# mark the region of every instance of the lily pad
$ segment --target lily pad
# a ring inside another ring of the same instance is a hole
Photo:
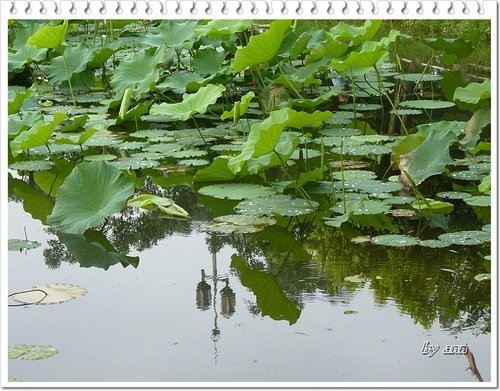
[[[48,358],[58,354],[57,350],[54,346],[48,345],[33,345],[23,344],[21,345],[16,345],[9,347],[8,354],[9,359],[20,359],[29,361],[34,360],[38,360]]]
[[[35,304],[39,305],[52,304],[59,304],[83,296],[87,293],[87,290],[76,285],[70,284],[64,284],[48,284],[34,287],[25,291],[14,294],[12,294],[12,297],[15,301],[26,304]]]
[[[447,191],[445,192],[440,192],[436,194],[438,197],[447,199],[456,200],[463,200],[471,197],[471,194],[466,192],[454,191]]]
[[[20,239],[9,239],[8,242],[8,251],[16,251],[33,249],[38,247],[42,244],[36,241],[32,241]]]
[[[274,218],[266,216],[261,216],[243,215],[239,214],[237,215],[227,215],[214,218],[210,223],[203,226],[207,230],[218,233],[226,233],[224,234],[235,233],[242,234],[258,232],[270,225],[274,225],[277,222]]]
[[[468,246],[471,245],[480,245],[491,241],[491,235],[489,232],[481,231],[461,231],[457,232],[441,234],[438,238],[439,240],[444,241],[451,244]]]
[[[464,181],[479,181],[483,178],[480,174],[467,170],[463,170],[465,171],[455,171],[450,173],[449,176],[454,179]]]
[[[455,106],[456,105],[452,102],[436,100],[413,100],[411,101],[405,101],[400,103],[399,106],[404,108],[421,109],[429,110],[438,109],[443,109]]]
[[[430,240],[420,240],[418,244],[419,246],[431,248],[442,248],[449,247],[450,245],[450,243],[440,240],[432,239],[428,239]]]
[[[117,157],[116,155],[106,154],[100,154],[98,155],[88,155],[84,157],[84,160],[89,162],[96,161],[112,161],[117,159]]]
[[[224,199],[238,200],[247,199],[251,199],[271,196],[275,194],[275,190],[271,188],[255,184],[243,183],[225,183],[223,184],[218,184],[206,186],[199,189],[198,192],[201,194],[217,198]]]
[[[305,199],[293,198],[288,195],[275,195],[270,197],[241,201],[235,208],[236,212],[247,215],[279,215],[289,217],[309,214],[318,206],[318,202],[312,201],[307,202]]]
[[[47,170],[51,168],[53,164],[51,161],[43,160],[28,160],[26,161],[22,161],[14,163],[12,163],[9,167],[10,169],[22,171],[38,171]]]
[[[475,280],[481,282],[491,282],[491,274],[489,273],[481,273],[483,274],[478,274],[475,276],[474,277]]]
[[[435,200],[426,198],[425,200],[418,200],[411,204],[413,208],[420,211],[420,212],[435,215],[444,214],[448,214],[452,212],[454,208],[454,205],[448,202],[440,201]]]
[[[369,277],[368,279],[364,274],[361,273],[361,274],[349,276],[344,277],[344,281],[352,283],[363,283],[369,281]]]
[[[474,196],[464,199],[464,202],[471,206],[490,207],[491,205],[491,197],[489,196]]]
[[[76,166],[66,178],[63,184],[59,187],[54,208],[52,214],[47,218],[47,222],[57,229],[70,233],[81,234],[88,228],[97,226],[103,222],[105,218],[112,214],[120,211],[125,207],[127,199],[133,194],[134,188],[133,182],[116,168],[105,162],[85,162]]]
[[[394,247],[405,247],[417,245],[421,242],[419,239],[411,236],[394,234],[390,234],[388,235],[382,235],[373,237],[372,240],[373,243],[379,245]]]

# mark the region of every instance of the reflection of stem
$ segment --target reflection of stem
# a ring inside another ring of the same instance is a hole
[[[207,144],[207,143],[204,137],[201,132],[201,129],[200,129],[194,116],[192,117],[195,125],[197,129],[199,134],[203,141],[206,146]]]
[[[34,292],[38,291],[43,293],[44,295],[44,297],[38,301],[36,302],[30,303],[14,304],[10,304],[7,306],[12,307],[16,307],[21,306],[32,305],[37,304],[44,300],[48,295],[44,290],[36,288],[35,288],[27,290],[16,292],[8,295],[8,297],[12,297],[12,296],[24,293]]]
[[[279,160],[280,160],[282,167],[285,173],[288,177],[296,186],[296,188],[312,209],[314,209],[313,206],[310,201],[310,197],[306,191],[304,190],[302,186],[298,184],[297,180],[291,177],[291,176],[285,163],[279,154],[274,148],[273,152],[277,155]]]
[[[343,137],[341,137],[340,147],[341,167],[341,175],[342,189],[343,207],[344,215],[346,212],[346,206],[345,187],[345,179],[344,175],[343,158]]]
[[[294,87],[288,79],[284,73],[280,64],[278,64],[278,68],[283,78],[294,93],[299,99],[303,99],[303,97],[301,95]]]

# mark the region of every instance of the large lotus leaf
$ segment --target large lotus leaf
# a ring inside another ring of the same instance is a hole
[[[53,132],[59,123],[68,118],[66,114],[60,113],[55,113],[53,121],[47,124],[43,121],[38,122],[29,130],[21,132],[15,139],[10,142],[10,146],[12,154],[15,158],[17,156],[27,149],[47,144]]]
[[[310,214],[318,205],[318,203],[314,201],[309,201],[298,198],[293,198],[288,195],[274,195],[269,197],[255,199],[245,200],[238,204],[235,209],[237,213],[248,215],[260,215],[266,216],[279,215],[289,217]]]
[[[437,100],[427,100],[423,99],[421,100],[415,100],[400,102],[399,106],[404,108],[423,109],[433,110],[434,109],[442,109],[452,107],[456,105],[452,102]]]
[[[452,160],[449,151],[450,144],[455,140],[455,135],[452,130],[442,132],[431,132],[422,143],[413,150],[405,154],[400,156],[400,161],[399,166],[402,180],[408,183],[409,180],[413,180],[416,186],[431,176],[441,174],[445,168]],[[404,171],[408,174],[410,178],[408,178]]]
[[[274,59],[277,54],[285,36],[291,24],[291,21],[285,20],[276,20],[270,24],[270,26],[268,30],[258,35],[251,37],[247,46],[236,51],[234,58],[230,66],[233,73],[236,73],[250,66],[266,63]]]
[[[147,33],[143,39],[143,43],[150,46],[159,47],[165,45],[178,51],[184,48],[189,49],[192,45],[195,35],[195,27],[198,23],[198,21],[194,20],[185,21],[185,22],[173,20],[163,20],[160,24],[157,29],[160,33],[156,34],[153,32]]]
[[[71,75],[84,71],[87,67],[87,63],[91,61],[93,54],[92,50],[87,47],[81,42],[77,47],[69,47],[64,50],[64,57],[62,56],[54,57],[47,68],[50,82],[54,85],[59,85],[67,80],[67,76],[66,71]],[[64,59],[67,61],[65,65]]]
[[[226,55],[226,51],[218,51],[213,48],[207,48],[198,50],[192,60],[192,66],[194,71],[204,76],[217,74],[221,71],[221,67],[225,59]]]
[[[20,239],[9,239],[8,242],[8,251],[16,251],[33,249],[38,247],[42,244],[36,241],[32,241]]]
[[[220,118],[223,120],[229,118],[238,118],[246,113],[248,109],[248,107],[251,101],[255,96],[254,92],[253,91],[249,91],[249,92],[242,96],[237,107],[235,103],[235,106],[229,111],[224,111]]]
[[[223,199],[225,198],[233,200],[251,199],[270,196],[275,194],[275,190],[269,187],[248,183],[229,183],[225,184],[216,184],[203,187],[198,190],[200,194]]]
[[[491,241],[491,233],[482,231],[460,231],[458,232],[441,234],[438,238],[440,240],[451,244],[468,246],[469,245],[480,245]]]
[[[50,26],[46,25],[41,28],[35,32],[32,36],[28,38],[26,44],[32,46],[39,48],[46,48],[50,49],[59,48],[62,44],[66,35],[68,24],[67,19],[63,24],[56,26]]]
[[[48,358],[57,354],[58,353],[57,349],[53,346],[49,345],[35,345],[24,344],[20,345],[16,345],[9,347],[8,354],[9,359],[21,359],[30,361],[31,360],[38,360]]]
[[[114,71],[109,82],[118,96],[122,96],[127,88],[131,88],[133,98],[140,98],[154,87],[160,76],[160,70],[158,66],[163,60],[163,52],[159,49],[156,54],[151,54],[149,50],[144,50],[143,52],[134,56],[130,59],[121,61]]]
[[[83,296],[87,293],[87,290],[76,285],[61,283],[57,283],[55,284],[47,284],[39,286],[17,293],[12,294],[12,298],[16,301],[26,304],[35,304],[39,305],[54,304],[59,304]]]
[[[132,257],[118,252],[108,240],[102,232],[91,230],[86,230],[83,235],[60,232],[57,233],[59,240],[68,250],[74,257],[81,267],[89,268],[90,267],[95,267],[107,270],[110,266],[120,263],[125,267],[131,265],[136,268],[139,262],[139,257]]]
[[[338,23],[330,29],[330,35],[335,39],[340,40],[344,40],[353,46],[358,45],[374,37],[380,27],[382,20],[366,20],[362,26],[355,26],[342,22]]]
[[[170,104],[167,103],[155,104],[151,107],[150,114],[153,115],[166,115],[173,119],[177,120],[186,121],[193,115],[196,113],[202,114],[206,112],[207,108],[210,104],[214,104],[226,89],[224,85],[209,85],[205,87],[201,87],[195,94],[184,94],[182,102]]]
[[[242,257],[233,254],[231,261],[231,267],[235,269],[240,276],[241,284],[246,287],[252,290],[256,297],[257,303],[262,312],[262,316],[269,316],[275,320],[288,320],[290,325],[294,324],[300,316],[301,312],[297,304],[288,298],[274,276],[266,271],[254,270],[247,266]]]
[[[198,37],[207,37],[213,39],[223,39],[235,33],[242,32],[252,25],[252,20],[237,20],[215,19],[206,21],[206,23],[201,23],[195,26],[195,30]]]
[[[30,64],[33,62],[38,62],[45,59],[47,52],[47,48],[37,48],[33,46],[23,45],[14,52],[8,52],[8,73],[13,72],[19,69],[23,69],[25,65]]]
[[[276,220],[272,217],[264,216],[239,215],[228,215],[216,217],[208,224],[204,225],[204,228],[212,232],[221,233],[235,233],[242,234],[259,232],[268,226],[275,224]]]
[[[128,206],[132,206],[148,210],[160,209],[165,214],[176,217],[187,218],[189,217],[189,213],[175,203],[172,199],[149,194],[142,194],[130,200],[127,203]]]
[[[474,82],[469,84],[465,87],[458,87],[455,91],[453,99],[455,101],[457,100],[466,103],[473,104],[477,104],[480,100],[487,99],[491,98],[491,81],[488,79],[481,83],[476,83]]]
[[[478,29],[468,33],[458,38],[446,38],[442,37],[434,38],[417,38],[418,41],[421,42],[435,50],[440,51],[441,58],[446,66],[450,67],[460,59],[468,57],[473,51],[483,33]],[[410,39],[415,39],[414,37],[410,37]]]
[[[116,168],[105,162],[86,162],[77,165],[59,188],[53,212],[47,219],[49,224],[64,232],[79,234],[83,233],[87,228],[97,226],[103,222],[105,218],[114,213],[121,211],[125,207],[127,199],[134,193],[134,185],[130,178]]]

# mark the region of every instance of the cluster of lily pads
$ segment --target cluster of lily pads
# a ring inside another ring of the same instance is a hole
[[[141,191],[145,176],[166,189],[181,184],[191,186],[215,216],[204,228],[215,233],[253,233],[273,225],[287,226],[309,220],[338,229],[346,223],[366,231],[371,243],[387,246],[423,246],[480,245],[490,242],[489,213],[491,194],[489,125],[490,121],[490,80],[467,82],[451,67],[471,54],[482,33],[478,31],[450,40],[413,37],[393,29],[384,37],[377,36],[382,21],[370,20],[358,27],[341,22],[326,30],[282,19],[263,25],[249,20],[161,21],[11,21],[9,32],[9,194],[23,200],[25,211],[54,229],[67,247],[85,245],[115,263],[137,265],[137,258],[121,254],[96,230],[109,216],[131,206],[144,214],[156,209],[161,217],[189,219],[189,213],[170,199]],[[405,73],[395,46],[412,38],[433,49],[446,71],[442,74],[432,73],[430,65],[420,73]],[[477,215],[475,229],[452,229],[449,223],[455,209],[469,208]],[[344,80],[348,88],[336,87],[338,78]],[[226,206],[213,208],[215,198]]]

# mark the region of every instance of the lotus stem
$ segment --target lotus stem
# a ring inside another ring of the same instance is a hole
[[[69,72],[66,59],[64,52],[64,50],[62,50],[62,57],[65,70],[67,79],[68,81],[70,92],[73,103],[73,107],[76,108],[76,102],[74,94],[71,80],[71,76],[69,73]]]

